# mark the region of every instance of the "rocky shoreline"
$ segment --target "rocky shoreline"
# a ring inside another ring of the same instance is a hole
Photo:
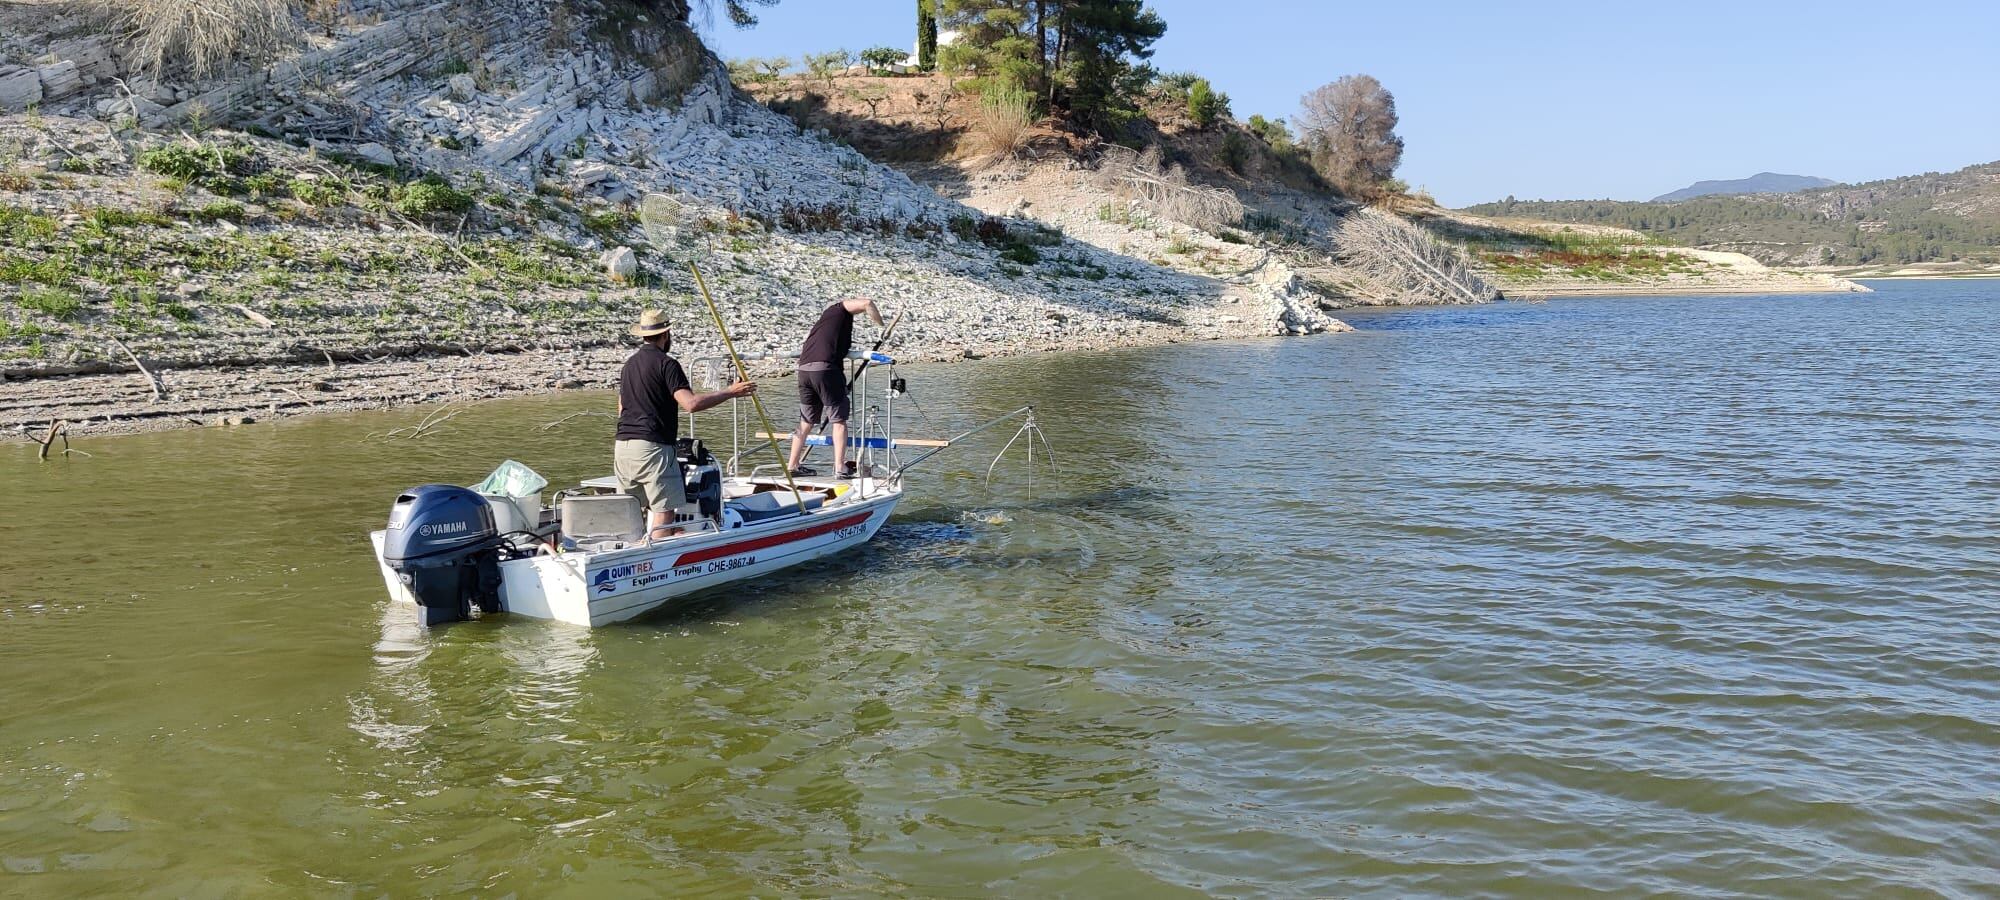
[[[361,361],[140,370],[0,381],[0,441],[40,441],[55,421],[71,436],[98,436],[201,427],[230,427],[324,413],[463,403],[571,391],[608,391],[632,345],[620,330],[593,347],[389,358]],[[1223,324],[1190,328],[1179,324],[1151,323],[1090,334],[1047,334],[1018,338],[995,332],[982,339],[946,343],[894,340],[887,349],[901,362],[938,362],[1262,336],[1264,331]],[[697,318],[679,326],[683,337],[674,351],[697,380],[727,375],[724,353],[712,323]],[[789,379],[788,365],[767,361],[749,363],[754,379]],[[766,333],[733,334],[746,354],[774,343]],[[897,332],[923,333],[922,323],[906,318]],[[790,393],[780,381],[772,389],[782,398]]]

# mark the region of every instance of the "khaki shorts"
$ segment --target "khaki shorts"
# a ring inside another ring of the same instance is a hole
[[[654,512],[670,510],[685,503],[685,482],[673,448],[667,445],[641,440],[617,440],[614,445],[614,472],[621,490],[638,498],[645,509]]]

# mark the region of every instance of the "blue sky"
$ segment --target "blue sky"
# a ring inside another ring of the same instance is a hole
[[[1444,3],[1151,0],[1170,27],[1153,60],[1162,69],[1199,71],[1232,97],[1235,115],[1292,116],[1304,91],[1346,73],[1376,75],[1397,97],[1407,149],[1401,175],[1453,207],[1504,197],[1646,199],[1696,181],[1774,171],[1860,181],[2000,160],[2000,2],[1671,2]],[[705,29],[710,45],[727,58],[912,44],[914,0],[781,0],[748,32],[717,24]]]

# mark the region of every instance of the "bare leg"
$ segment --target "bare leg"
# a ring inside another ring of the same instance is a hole
[[[663,539],[676,535],[678,530],[667,527],[670,521],[671,511],[651,511],[648,516],[648,535],[650,539]]]
[[[843,473],[848,443],[847,435],[848,431],[846,422],[835,422],[831,426],[834,460],[834,473],[836,477]]]
[[[792,439],[792,443],[787,465],[788,471],[796,470],[799,466],[806,448],[805,439],[809,433],[812,424],[802,420],[795,430]]]

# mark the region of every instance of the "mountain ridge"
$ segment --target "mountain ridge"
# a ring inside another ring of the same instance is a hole
[[[2000,263],[2000,160],[1944,173],[1931,172],[1857,184],[1842,184],[1785,194],[1715,195],[1666,203],[1627,201],[1503,201],[1465,207],[1467,213],[1500,217],[1527,217],[1549,221],[1621,227],[1696,248],[1744,253],[1769,266],[1842,266],[1944,262]]]
[[[1654,197],[1650,202],[1672,202],[1706,196],[1769,193],[1788,193],[1838,185],[1837,181],[1816,176],[1784,174],[1765,171],[1745,178],[1735,179],[1698,181],[1689,186]]]

